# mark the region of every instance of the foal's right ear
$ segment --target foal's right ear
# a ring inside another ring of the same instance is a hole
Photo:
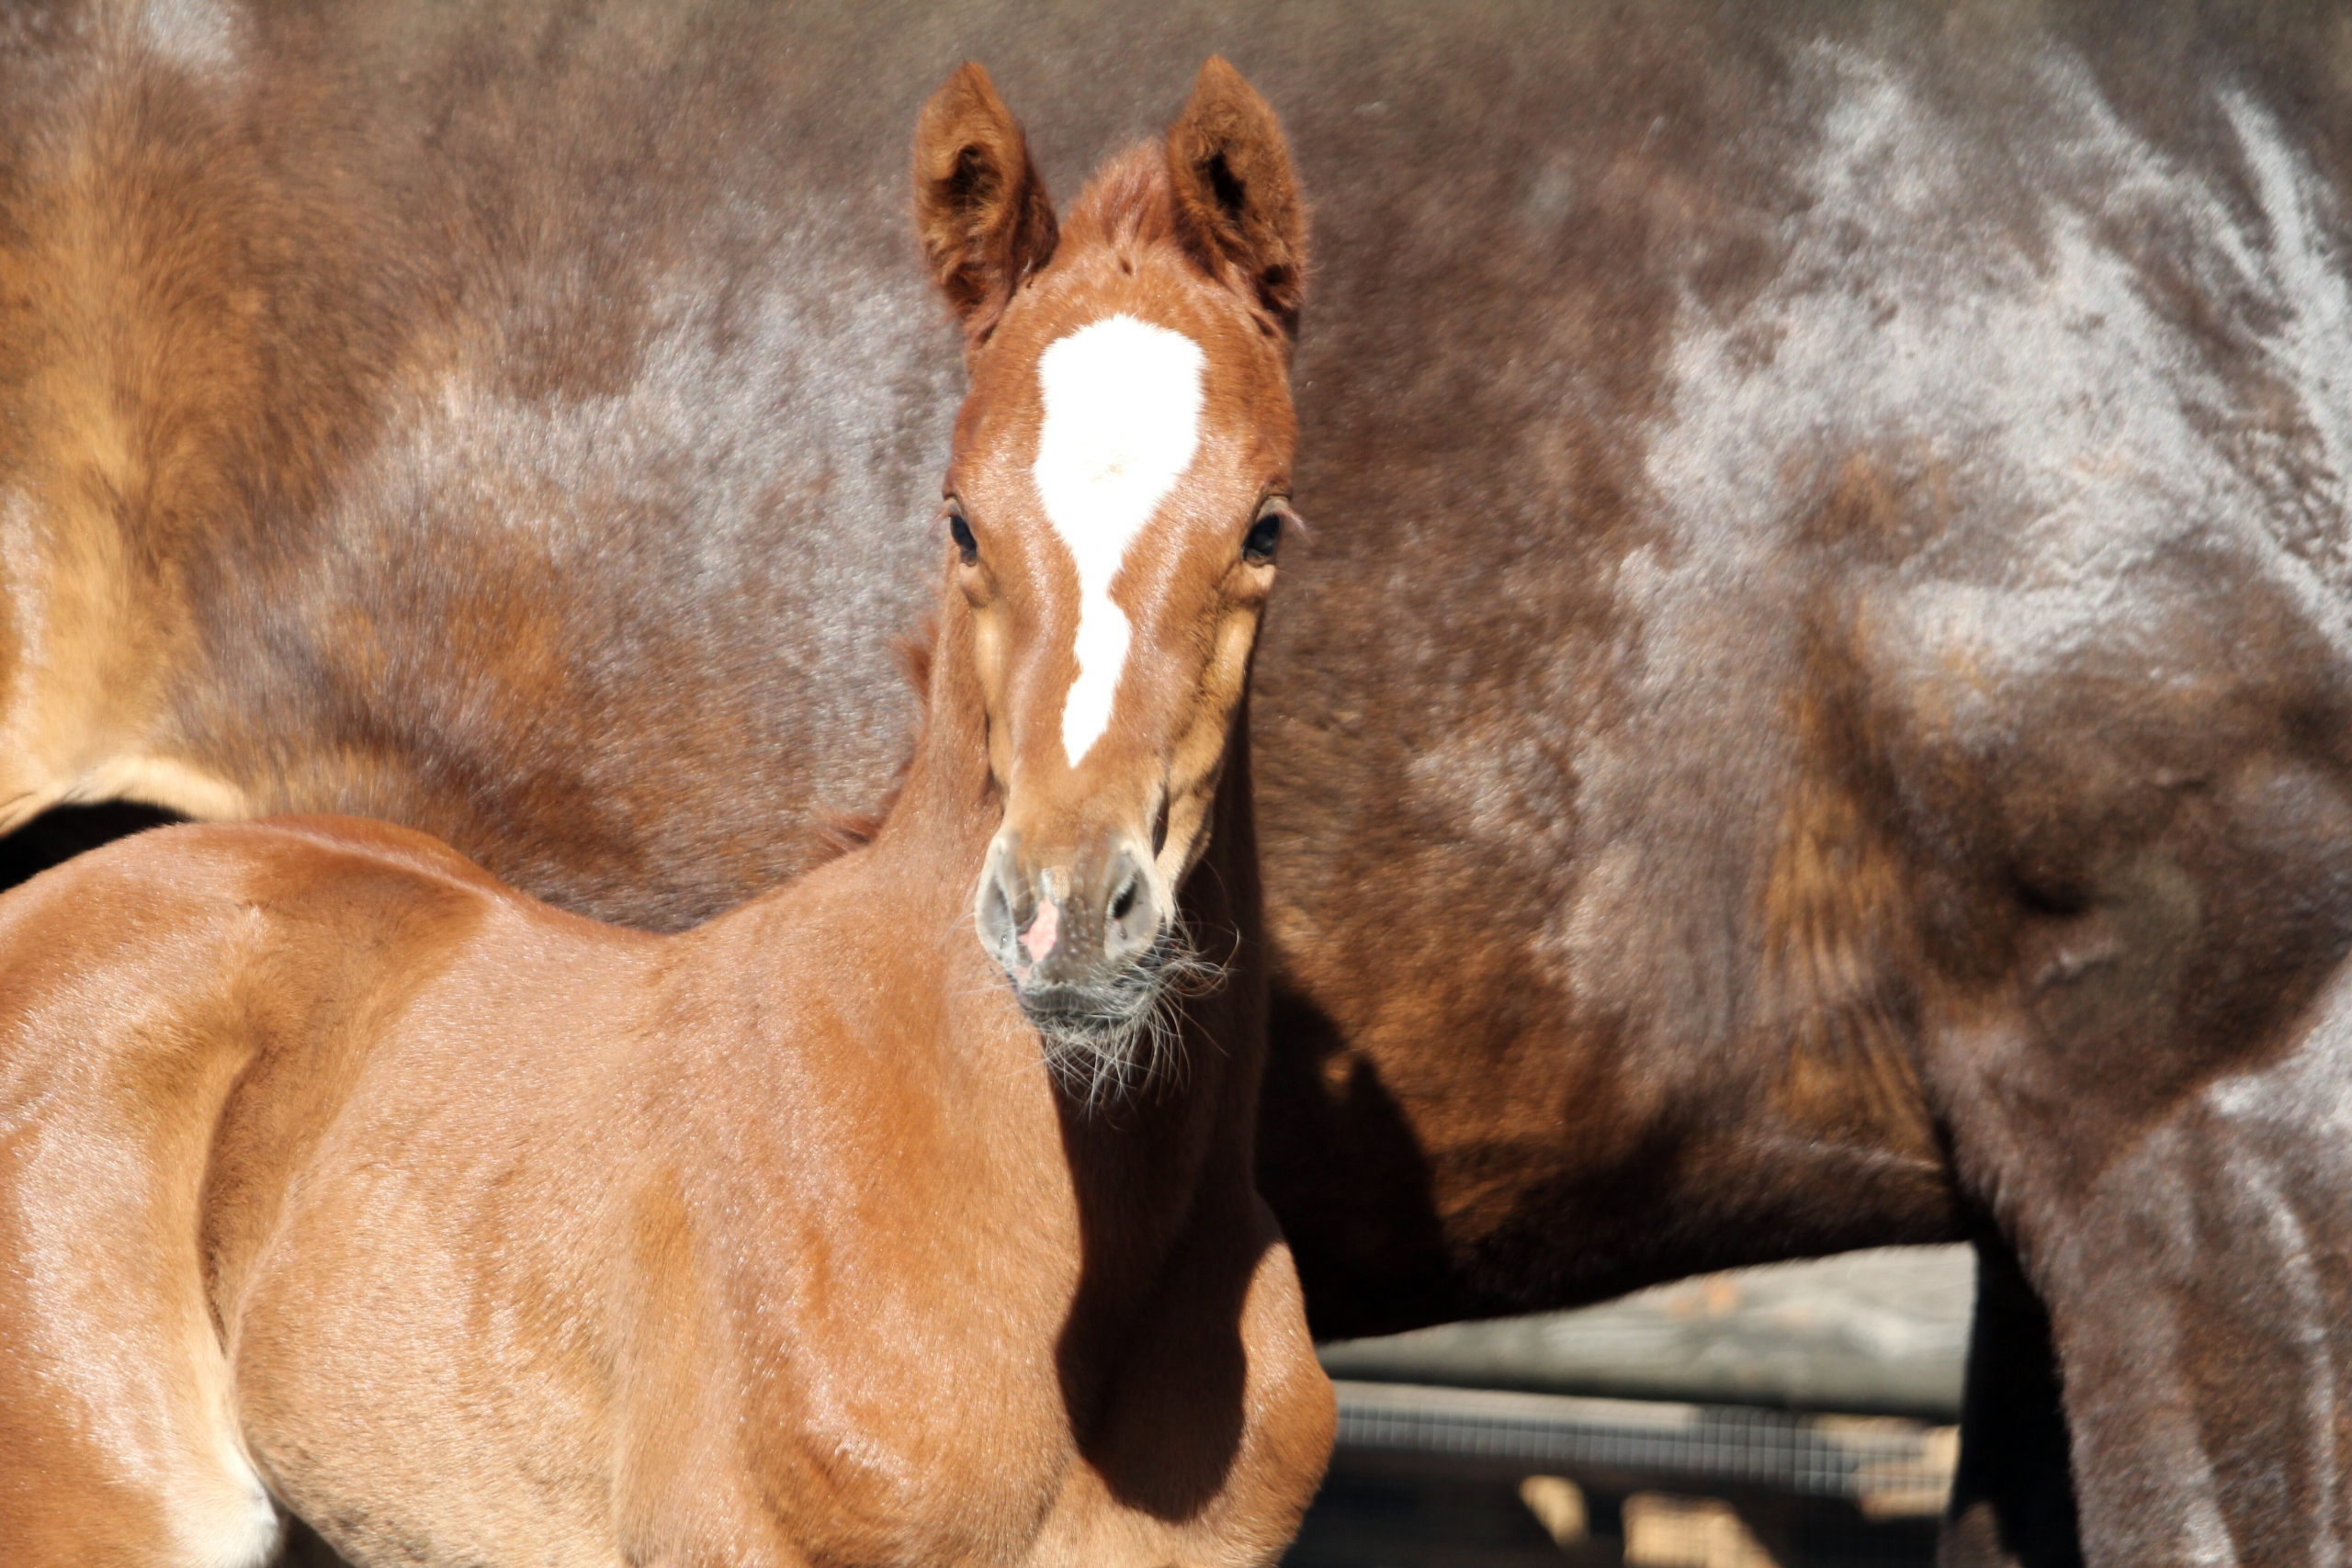
[[[975,344],[984,338],[1023,279],[1047,264],[1058,234],[1050,201],[1028,155],[1023,132],[980,66],[967,61],[933,95],[920,116],[914,148],[916,217],[921,243],[936,281]]]

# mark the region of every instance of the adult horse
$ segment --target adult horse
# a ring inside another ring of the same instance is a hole
[[[2060,1562],[2074,1551],[2067,1454],[2098,1561],[2283,1558],[2342,1535],[2335,971],[2343,952],[2346,536],[2346,35],[2329,7],[1730,6],[1217,9],[1171,1],[1103,9],[241,11],[194,5],[16,16],[1,53],[0,563],[9,575],[6,786],[20,804],[126,794],[203,816],[330,807],[419,824],[560,903],[659,927],[689,924],[825,853],[831,824],[886,788],[903,709],[888,668],[954,380],[906,309],[921,281],[886,209],[897,124],[954,57],[985,52],[1017,95],[1056,93],[1046,175],[1112,140],[1204,48],[1222,49],[1283,106],[1319,222],[1317,315],[1299,371],[1302,511],[1335,524],[1299,559],[1263,662],[1255,745],[1277,982],[1258,1174],[1294,1242],[1318,1329],[1339,1334],[1585,1300],[1679,1272],[1871,1243],[1977,1238],[1987,1259],[1951,1551]]]
[[[947,173],[919,208],[924,240],[970,336],[971,385],[949,457],[922,731],[898,800],[871,844],[683,936],[598,926],[512,892],[430,839],[354,819],[179,828],[78,860],[0,903],[0,1535],[11,1563],[254,1567],[276,1556],[283,1499],[350,1558],[372,1563],[1272,1564],[1319,1482],[1335,1420],[1288,1256],[1249,1175],[1264,1015],[1247,759],[1230,756],[1286,509],[1295,429],[1286,379],[1305,227],[1274,116],[1223,61],[1211,60],[1168,138],[1112,163],[1057,230],[1013,121],[977,66],[961,67],[923,113],[918,160]],[[1188,940],[1220,940],[1236,964],[1216,991],[1169,1005]]]

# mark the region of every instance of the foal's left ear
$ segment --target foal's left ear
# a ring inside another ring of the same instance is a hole
[[[1210,57],[1198,74],[1190,99],[1167,136],[1167,155],[1180,231],[1185,244],[1213,275],[1240,288],[1294,336],[1305,283],[1307,221],[1283,136],[1272,107],[1223,57]]]

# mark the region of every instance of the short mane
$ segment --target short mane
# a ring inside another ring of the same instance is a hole
[[[1088,184],[1063,221],[1060,243],[1064,247],[1099,245],[1127,253],[1158,244],[1179,244],[1174,195],[1167,168],[1165,148],[1159,142],[1136,142],[1109,161]]]
[[[1284,249],[1280,262],[1258,264],[1259,271],[1238,265],[1235,257],[1204,233],[1188,231],[1170,167],[1170,150],[1163,142],[1147,141],[1131,145],[1103,166],[1082,192],[1059,229],[1058,248],[1105,246],[1124,263],[1131,264],[1140,251],[1160,244],[1172,247],[1212,281],[1229,288],[1246,303],[1266,332],[1295,342],[1297,329],[1296,296],[1304,266],[1295,242]]]

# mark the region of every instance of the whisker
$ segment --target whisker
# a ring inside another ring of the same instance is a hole
[[[1119,1103],[1159,1083],[1182,1083],[1188,1064],[1183,1047],[1187,999],[1212,995],[1225,984],[1231,965],[1204,954],[1192,931],[1180,919],[1170,919],[1151,949],[1121,981],[1119,996],[1107,1007],[1081,1014],[1037,1021],[1048,1066],[1064,1089],[1091,1111]],[[1238,932],[1231,952],[1238,958]]]

